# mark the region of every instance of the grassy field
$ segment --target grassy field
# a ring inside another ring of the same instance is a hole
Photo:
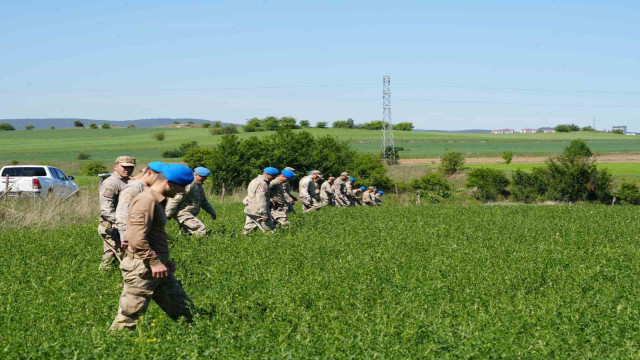
[[[48,358],[454,358],[637,358],[640,354],[640,294],[636,285],[640,272],[639,226],[636,207],[574,206],[436,206],[328,209],[317,213],[293,215],[293,229],[272,235],[240,236],[243,217],[241,204],[217,205],[219,221],[201,217],[214,234],[206,239],[179,236],[175,222],[170,222],[171,252],[178,266],[177,275],[200,310],[193,325],[170,322],[154,303],[135,333],[110,333],[107,329],[116,312],[122,278],[117,270],[103,275],[97,269],[102,246],[96,232],[97,221],[56,224],[46,231],[36,228],[0,231],[0,355],[3,359]]]
[[[12,160],[23,162],[48,162],[56,164],[68,171],[77,172],[80,163],[77,159],[78,153],[85,152],[91,154],[91,159],[109,162],[119,155],[124,154],[134,155],[142,162],[158,160],[162,151],[176,148],[182,143],[195,140],[202,146],[216,145],[221,136],[212,136],[205,128],[134,128],[132,129],[67,129],[0,132],[0,164],[5,164]],[[610,154],[615,153],[636,154],[640,153],[640,137],[613,134],[587,133],[527,134],[502,135],[408,132],[396,131],[395,135],[397,146],[407,149],[400,154],[404,158],[422,158],[437,157],[445,151],[460,151],[468,157],[498,156],[506,149],[512,150],[517,156],[546,156],[561,152],[571,139],[580,138],[584,139],[596,154]],[[380,139],[380,131],[333,129],[308,129],[315,135],[330,134],[349,141],[353,148],[362,152],[379,153]],[[163,141],[157,141],[152,136],[153,132],[164,131],[167,138]],[[263,133],[240,133],[240,137],[267,134]]]

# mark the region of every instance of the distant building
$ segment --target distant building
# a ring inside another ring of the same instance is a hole
[[[513,134],[514,132],[514,130],[512,129],[501,129],[497,130],[493,130],[492,129],[491,134]]]
[[[538,129],[521,129],[520,133],[527,134],[529,134],[538,132]]]
[[[612,130],[622,130],[622,132],[626,134],[627,132],[627,126],[622,126],[623,125],[619,126],[614,126],[613,125]]]
[[[543,128],[539,128],[537,132],[546,133],[554,133],[556,132],[554,128],[546,127],[541,127]]]

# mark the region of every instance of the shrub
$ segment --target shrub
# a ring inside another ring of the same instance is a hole
[[[586,132],[591,131],[595,131],[595,129],[593,127],[589,126],[584,126],[586,127],[582,127],[581,130],[582,131]]]
[[[12,124],[7,123],[0,123],[0,131],[12,131],[16,129],[11,125]]]
[[[189,121],[185,124],[189,125],[193,125],[196,124],[192,121]]]
[[[554,128],[556,132],[570,132],[571,130],[569,126],[567,125],[558,125]]]
[[[513,156],[513,152],[510,150],[504,150],[502,153],[502,157],[505,161],[506,164],[510,164],[512,162]]]
[[[300,123],[300,127],[303,128],[309,128],[311,127],[310,122],[309,120],[301,120]]]
[[[213,135],[234,134],[238,133],[239,132],[236,125],[231,124],[230,125],[223,127],[214,127],[210,129],[210,133]]]
[[[130,124],[126,127],[129,128],[136,128],[136,125],[134,124]]]
[[[506,189],[509,184],[509,181],[505,174],[500,170],[488,168],[478,168],[470,172],[467,179],[466,188],[476,188],[474,195],[477,199],[484,201],[495,201],[501,196],[507,193]]]
[[[386,167],[382,166],[379,158],[373,154],[357,154],[354,158],[351,167],[351,172],[357,180],[358,186],[365,184],[368,186],[375,186],[380,189],[389,189],[392,185],[392,180],[386,175],[387,169]]]
[[[10,160],[9,164],[11,165],[15,165],[19,164],[19,161],[14,159],[15,160]]]
[[[110,123],[106,122],[104,123],[100,126],[104,129],[111,129],[111,127]]]
[[[368,122],[360,126],[357,127],[368,130],[381,130],[383,127],[383,121],[370,121],[372,122]]]
[[[55,126],[51,126],[50,129],[51,130],[55,130],[56,129]]]
[[[182,154],[181,154],[179,150],[175,149],[173,150],[168,150],[164,151],[161,153],[161,157],[166,158],[178,158],[184,155]]]
[[[161,157],[166,158],[178,158],[184,156],[187,152],[190,149],[198,147],[198,145],[196,141],[190,141],[192,142],[182,143],[178,149],[164,151],[161,153]]]
[[[627,204],[640,205],[640,189],[635,183],[629,182],[623,182],[620,186],[620,188],[616,195],[619,199],[622,204]]]
[[[25,130],[32,130],[36,127],[35,126],[30,124],[25,126]]]
[[[152,137],[156,139],[158,141],[163,141],[165,138],[165,132],[156,132],[152,134]]]
[[[410,186],[413,190],[422,191],[430,194],[434,194],[443,198],[451,197],[451,186],[441,173],[437,172],[429,172],[418,179],[411,181]],[[425,195],[420,195],[423,197]]]
[[[328,125],[327,122],[321,121],[323,122],[319,122],[316,124],[316,128],[323,129],[327,128]]]
[[[346,119],[348,120],[342,121],[337,121],[333,122],[332,127],[335,128],[347,128],[352,129],[356,127],[354,120],[350,118]]]
[[[96,129],[98,128],[96,124],[94,123],[90,123],[89,128],[92,129]]]
[[[615,129],[610,132],[613,134],[624,134],[624,131],[621,129]]]
[[[527,203],[531,203],[544,196],[548,188],[547,179],[548,178],[544,168],[534,168],[532,172],[526,172],[519,170],[514,171],[512,175],[511,194],[512,199],[515,201]]]
[[[402,122],[394,125],[394,130],[405,131],[412,131],[414,128],[414,126],[412,122]]]
[[[79,161],[80,160],[87,160],[92,156],[89,154],[84,152],[80,152],[77,157]]]
[[[84,126],[83,122],[78,120],[75,120],[73,123],[75,128],[76,127],[83,128]]]
[[[172,123],[172,124],[177,125],[181,124],[180,121],[176,120],[175,119]]]
[[[465,157],[459,152],[447,152],[441,155],[441,168],[442,172],[446,175],[451,175],[455,173],[460,170],[463,165],[465,161]]]
[[[209,122],[203,122],[202,124],[201,122],[201,127],[204,128],[209,128],[211,127],[211,123]]]
[[[102,162],[98,161],[93,161],[85,164],[82,168],[81,173],[84,175],[91,176],[95,176],[101,173],[105,173],[109,172],[109,171]]]

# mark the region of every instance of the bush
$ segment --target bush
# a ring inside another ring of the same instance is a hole
[[[441,165],[440,165],[442,172],[446,175],[451,175],[459,171],[464,164],[466,158],[459,152],[448,152],[441,155]]]
[[[111,129],[111,127],[110,123],[106,122],[101,125],[102,129]]]
[[[181,124],[180,121],[176,120],[175,119],[172,123],[172,124],[177,125]]]
[[[629,182],[623,182],[620,186],[620,188],[616,195],[619,199],[621,204],[627,204],[640,205],[640,189],[635,183]]]
[[[571,130],[569,126],[567,125],[558,125],[554,128],[556,132],[570,132]]]
[[[50,129],[51,130],[55,130],[56,129],[55,126],[51,126]]]
[[[11,125],[12,124],[7,123],[0,123],[0,131],[12,131],[16,129]]]
[[[89,154],[84,152],[80,152],[78,155],[78,160],[87,160],[92,156]]]
[[[368,130],[381,130],[383,127],[383,121],[371,121],[357,127],[360,128]]]
[[[395,129],[393,130],[406,131],[412,131],[414,128],[414,126],[412,122],[400,122],[402,123],[395,124],[393,128]]]
[[[337,121],[333,122],[332,127],[335,128],[347,128],[352,129],[356,127],[354,120],[350,118],[346,119],[348,120],[342,121]]]
[[[418,179],[411,181],[410,186],[413,190],[422,191],[429,194],[433,194],[443,198],[451,197],[451,186],[441,173],[437,172],[429,172]],[[426,195],[420,195],[423,197]]]
[[[620,135],[624,134],[624,131],[622,129],[615,129],[610,132],[613,134],[622,134]]]
[[[78,120],[75,120],[73,123],[75,128],[76,127],[83,128],[84,126],[83,122]]]
[[[36,127],[35,126],[30,124],[25,126],[25,130],[32,130]]]
[[[209,128],[211,127],[211,123],[209,122],[203,122],[202,124],[201,122],[201,127],[204,128]]]
[[[327,122],[321,121],[323,122],[319,122],[316,124],[316,128],[320,129],[324,129],[327,128],[328,124]]]
[[[92,129],[96,129],[98,128],[96,124],[94,123],[90,123],[89,128]]]
[[[547,190],[548,185],[547,181],[548,177],[544,168],[535,168],[530,173],[519,170],[514,171],[512,175],[511,196],[514,201],[527,203],[531,203],[544,196]]]
[[[196,141],[190,141],[192,142],[182,143],[178,149],[164,151],[161,153],[161,157],[166,158],[176,158],[183,157],[190,149],[199,147]]]
[[[81,173],[84,175],[91,176],[95,176],[101,173],[105,173],[109,172],[109,171],[102,162],[97,161],[93,161],[85,164],[82,168]]]
[[[165,138],[165,132],[156,132],[152,134],[152,137],[156,139],[158,141],[163,141]]]
[[[513,156],[513,152],[510,150],[504,150],[502,154],[502,158],[504,159],[506,164],[510,164],[512,162]]]
[[[590,126],[584,126],[586,127],[582,127],[581,130],[581,131],[585,132],[594,131],[596,130],[592,127]]]
[[[380,189],[389,189],[392,185],[392,181],[386,174],[387,168],[381,165],[380,159],[376,156],[372,154],[357,154],[354,158],[351,167],[351,173],[357,180],[358,186],[364,185],[369,186],[374,186]]]
[[[9,164],[11,165],[15,165],[19,164],[19,161],[14,159],[15,160],[10,160]]]
[[[474,195],[477,199],[484,201],[495,201],[500,197],[507,194],[507,188],[509,184],[509,181],[505,174],[500,170],[488,168],[478,168],[470,172],[467,179],[466,188],[476,188]]]
[[[210,129],[210,133],[213,135],[234,134],[238,133],[239,132],[236,125],[231,124],[230,125],[223,127],[214,127]]]
[[[300,127],[303,128],[309,128],[311,127],[310,122],[309,120],[301,120],[300,123]]]
[[[134,124],[130,124],[126,127],[129,128],[136,128],[136,125]]]

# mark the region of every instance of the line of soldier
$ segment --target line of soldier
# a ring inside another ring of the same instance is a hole
[[[211,172],[202,166],[192,170],[181,164],[165,164],[161,162],[152,162],[137,175],[130,179],[136,165],[135,157],[121,156],[115,160],[112,173],[104,176],[99,184],[100,216],[98,232],[103,241],[103,252],[100,270],[110,269],[116,258],[120,263],[124,283],[117,314],[111,326],[112,330],[135,329],[137,320],[145,313],[150,300],[154,300],[169,316],[176,321],[181,317],[190,322],[195,311],[193,303],[173,274],[175,265],[169,256],[168,240],[165,228],[168,219],[174,218],[181,228],[195,235],[206,235],[205,225],[196,217],[202,208],[216,221],[215,211],[206,198],[203,184]],[[298,199],[292,195],[289,181],[296,175],[291,167],[281,171],[269,166],[264,172],[249,184],[245,207],[246,221],[243,234],[255,229],[266,231],[275,230],[275,224],[290,226],[287,214],[294,212],[293,205]],[[358,193],[363,192],[361,204],[375,206],[381,204],[380,196],[384,193],[373,188],[353,189],[354,179],[344,172],[336,179],[330,177],[321,187],[317,186],[323,175],[315,169],[300,182],[300,201],[305,212],[318,210],[326,205],[353,206],[359,202]]]
[[[247,234],[257,229],[266,232],[275,230],[277,225],[284,227],[290,226],[287,214],[294,211],[293,206],[297,200],[291,193],[291,186],[289,181],[295,177],[295,169],[288,167],[281,171],[273,167],[268,167],[263,170],[263,173],[250,182],[247,189],[247,196],[243,201],[245,207],[244,211],[246,218],[242,234]],[[382,206],[381,196],[385,194],[374,187],[355,187],[356,179],[352,177],[346,172],[341,173],[339,177],[330,177],[320,185],[318,184],[325,179],[319,170],[313,170],[299,182],[299,199],[304,212],[317,211],[326,206],[346,207],[351,206]]]

